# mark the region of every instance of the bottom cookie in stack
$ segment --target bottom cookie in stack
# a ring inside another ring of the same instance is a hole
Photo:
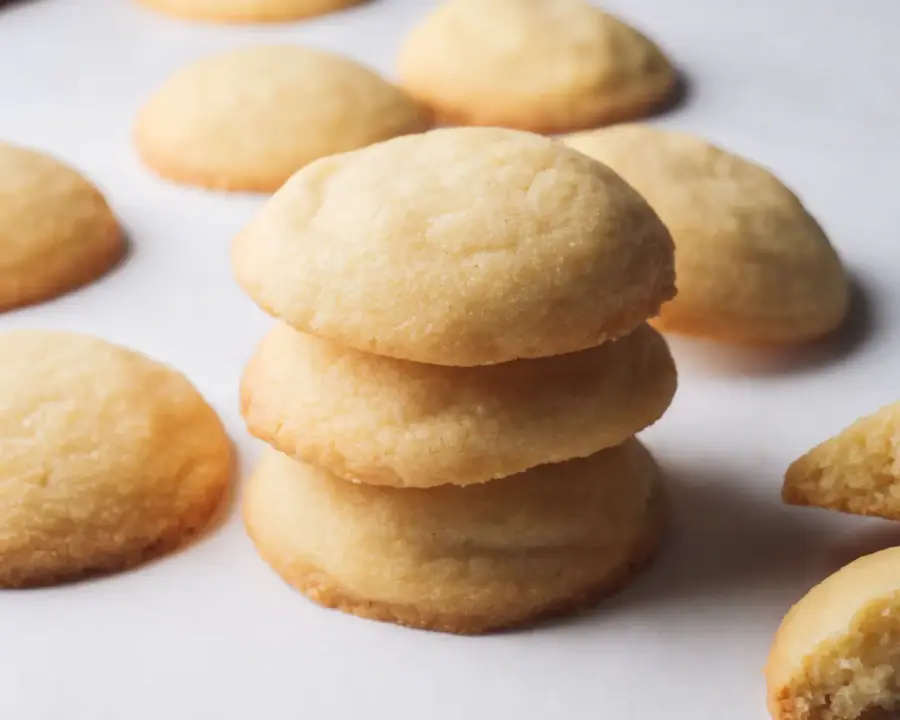
[[[244,502],[244,522],[260,554],[282,578],[321,605],[364,617],[418,628],[464,634],[480,633],[583,610],[621,588],[652,558],[665,526],[665,501],[659,470],[650,453],[634,439],[586,458],[544,466],[492,482],[467,487],[447,486],[425,489],[401,489],[353,483],[267,448],[251,481]]]

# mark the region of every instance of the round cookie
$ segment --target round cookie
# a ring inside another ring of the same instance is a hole
[[[231,462],[230,445],[217,415],[182,375],[139,354],[91,337],[60,332],[14,331],[0,334],[0,512],[0,586],[34,586],[74,579],[89,573],[126,568],[171,549],[208,521],[227,488]]]
[[[663,338],[645,324],[624,338],[579,353],[480,367],[450,367],[420,364],[368,354],[296,332],[279,323],[263,341],[245,371],[241,391],[243,413],[251,432],[286,454],[344,477],[372,484],[408,487],[475,484],[518,473],[538,465],[582,457],[621,443],[658,419],[670,404],[677,385],[676,369]]]
[[[775,637],[766,667],[768,706],[773,720],[852,720],[884,716],[868,713],[879,710],[896,711],[900,706],[900,561],[900,548],[891,548],[861,558],[844,567],[815,587],[787,613]]]
[[[285,21],[325,14],[360,4],[366,0],[137,0],[143,5],[173,16],[187,19],[227,23],[254,22],[272,22]]]
[[[502,126],[547,133],[563,132],[646,116],[670,101],[678,86],[678,75],[661,50],[653,42],[623,22],[581,0],[447,0],[411,31],[401,49],[397,66],[402,87],[432,109],[438,119],[448,124]]]
[[[244,520],[260,554],[285,580],[319,604],[369,618],[419,628],[457,633],[481,633],[587,608],[625,584],[650,559],[659,542],[664,523],[664,504],[657,466],[643,447],[634,440],[586,459],[542,467],[517,476],[467,488],[398,489],[351,483],[268,449],[250,483],[244,501]]]
[[[660,330],[743,344],[788,344],[809,341],[836,328],[844,318],[849,304],[849,285],[840,259],[821,228],[795,195],[767,170],[701,139],[686,134],[640,125],[624,125],[567,137],[568,145],[608,165],[643,195],[667,225],[675,242],[679,296],[665,305],[653,323]]]
[[[834,437],[826,440],[793,462],[786,472],[782,492],[783,501],[791,505],[814,506],[859,515],[882,517],[895,520],[900,519],[900,403],[894,403],[858,420]]]
[[[428,126],[422,110],[400,90],[357,62],[326,52],[296,46],[276,45],[251,47],[217,53],[196,61],[170,77],[140,111],[135,128],[135,143],[143,163],[163,177],[178,182],[219,190],[274,191],[299,168],[321,157],[356,149],[396,136],[424,130]]]
[[[361,150],[320,160],[301,170],[275,194],[233,244],[232,258],[236,280],[261,307],[299,330],[367,352],[431,364],[468,366],[576,352],[632,331],[674,294],[673,247],[668,231],[641,197],[608,168],[553,140],[529,133],[495,128],[455,128],[399,138]]]
[[[99,278],[124,255],[125,244],[116,219],[101,193],[76,171],[45,154],[6,143],[0,143],[0,311],[52,298]]]

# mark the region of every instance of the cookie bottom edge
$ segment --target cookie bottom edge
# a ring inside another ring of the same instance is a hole
[[[413,629],[461,635],[480,635],[530,626],[553,619],[583,614],[611,596],[625,589],[656,557],[668,528],[668,502],[661,481],[657,481],[649,501],[645,527],[620,564],[604,577],[575,594],[529,609],[523,609],[508,615],[457,615],[449,613],[422,612],[414,606],[362,599],[344,590],[323,571],[311,565],[301,566],[296,561],[288,567],[253,540],[260,557],[289,585],[319,606],[370,620],[394,624]]]

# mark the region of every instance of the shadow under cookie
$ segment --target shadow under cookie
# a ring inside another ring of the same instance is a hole
[[[849,272],[850,298],[848,311],[840,326],[832,333],[807,343],[777,347],[760,347],[722,344],[714,341],[667,335],[667,339],[678,360],[678,368],[689,373],[693,370],[724,376],[770,377],[805,372],[840,363],[859,352],[876,335],[878,322],[877,309],[864,280],[857,274]]]
[[[665,545],[653,569],[622,598],[637,613],[648,605],[725,608],[732,602],[745,602],[749,594],[756,599],[756,608],[766,617],[780,606],[785,610],[800,594],[841,565],[872,550],[900,544],[900,531],[891,523],[879,519],[851,517],[784,506],[778,494],[778,473],[772,475],[770,488],[765,477],[752,475],[752,470],[711,459],[686,460],[659,457],[670,501],[672,540]]]

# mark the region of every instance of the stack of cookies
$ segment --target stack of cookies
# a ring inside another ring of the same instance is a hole
[[[619,587],[650,557],[659,539],[664,514],[657,466],[633,435],[659,419],[675,393],[676,372],[665,342],[646,322],[675,292],[670,234],[642,197],[607,167],[556,141],[525,132],[490,128],[455,128],[404,137],[314,162],[291,177],[233,244],[236,280],[259,305],[281,321],[260,344],[242,379],[242,409],[250,431],[270,444],[245,494],[244,519],[261,555],[282,577],[321,605],[409,626],[463,633],[481,632],[580,609]]]

